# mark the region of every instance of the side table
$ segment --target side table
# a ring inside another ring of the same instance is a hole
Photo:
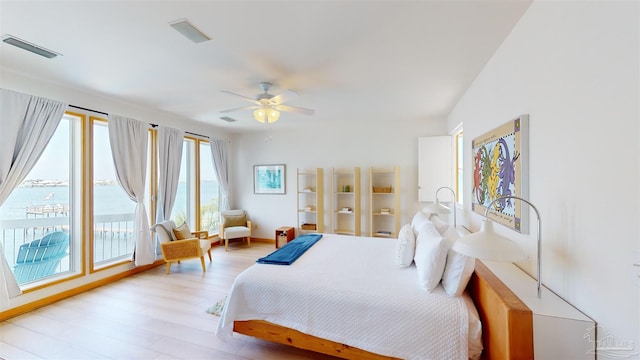
[[[277,229],[276,228],[275,237],[275,244],[276,248],[280,248],[280,247],[285,245],[289,242],[293,240],[295,237],[295,232],[293,227],[284,226]]]

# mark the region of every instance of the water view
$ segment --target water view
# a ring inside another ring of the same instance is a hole
[[[0,208],[0,240],[7,260],[10,266],[15,266],[20,246],[58,231],[69,233],[70,222],[69,207],[72,202],[68,184],[64,181],[52,181],[30,180],[15,189],[7,200]],[[98,262],[129,256],[133,249],[132,235],[135,204],[114,181],[97,181],[94,187],[94,262]],[[201,187],[201,225],[206,229],[217,224],[218,199],[218,187],[216,181],[204,181]],[[188,194],[186,183],[179,183],[172,219],[178,223],[187,220]],[[60,263],[58,272],[69,271],[69,260],[67,255]],[[71,246],[69,252],[73,251]]]

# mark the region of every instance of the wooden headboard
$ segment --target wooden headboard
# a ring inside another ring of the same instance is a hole
[[[484,349],[482,358],[490,360],[517,359],[533,360],[533,318],[531,310],[501,281],[480,261],[476,260],[476,267],[467,289],[477,308],[483,327],[483,339]],[[386,356],[376,354],[310,335],[261,320],[234,321],[234,331],[240,333],[266,340],[347,359],[393,359]]]
[[[467,289],[477,307],[483,329],[483,359],[533,359],[533,320],[532,311],[494,274],[481,261],[476,260],[475,270]]]

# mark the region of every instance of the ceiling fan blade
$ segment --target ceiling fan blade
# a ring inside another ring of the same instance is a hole
[[[315,111],[315,110],[304,108],[292,106],[282,105],[278,105],[274,107],[280,111],[291,112],[303,114],[308,115],[313,115]]]
[[[251,110],[260,108],[262,106],[255,105],[253,106],[249,106],[237,108],[229,109],[220,111],[220,113],[226,113],[238,111],[243,110]]]
[[[222,92],[233,95],[239,97],[240,97],[244,99],[253,103],[259,103],[253,98],[252,98],[239,94],[224,90],[221,90],[221,92]]]
[[[270,99],[270,103],[275,106],[275,105],[279,105],[284,103],[298,96],[296,93],[290,90],[287,90],[282,93],[273,97]]]

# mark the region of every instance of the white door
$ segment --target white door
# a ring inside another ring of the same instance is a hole
[[[438,188],[445,186],[455,188],[454,184],[452,180],[453,175],[452,141],[451,136],[433,136],[429,137],[420,137],[419,140],[418,172],[419,202],[431,202],[435,201],[435,193]],[[452,193],[445,191],[440,194],[440,202],[446,202],[455,201],[455,199],[450,199]]]

